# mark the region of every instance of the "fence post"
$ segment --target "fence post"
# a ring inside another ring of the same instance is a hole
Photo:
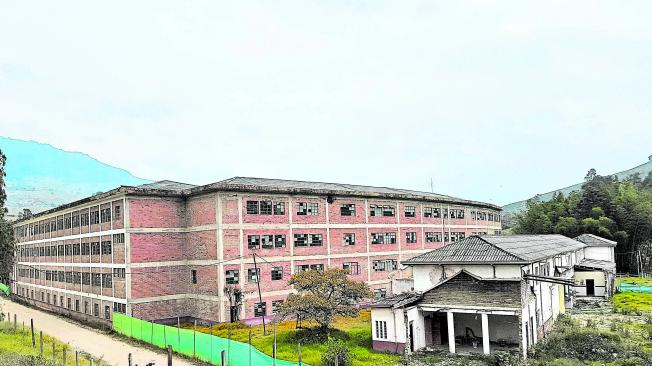
[[[128,366],[132,366],[132,355],[130,352],[128,355]]]
[[[229,366],[231,358],[230,355],[231,355],[230,351],[231,335],[231,330],[230,325],[228,329],[227,327],[227,358]]]
[[[167,326],[165,325],[163,325],[164,344],[164,348],[167,348],[168,347],[166,334],[166,330]]]
[[[197,357],[196,356],[196,330],[197,322],[198,321],[194,320],[193,331],[193,358]]]
[[[93,360],[89,355],[88,357],[89,361],[89,365],[92,366],[93,366]]]
[[[301,344],[302,343],[298,342],[298,362],[299,366],[303,365],[302,364],[302,357],[301,348]]]
[[[63,364],[64,366],[66,365],[67,357],[67,350],[65,346],[64,346],[62,351],[63,353],[63,357],[62,355],[63,360]]]
[[[79,354],[77,350],[75,352],[75,366],[79,366]]]
[[[172,347],[170,346],[168,346],[168,360],[167,364],[168,366],[172,366]]]
[[[181,318],[177,317],[177,331],[178,345],[179,349],[181,349],[180,336],[180,319]]]
[[[14,332],[18,331],[17,330],[17,316],[18,315],[14,314]]]
[[[210,364],[213,364],[213,357],[212,359],[213,353],[213,326],[212,321],[209,321],[210,337],[209,336],[210,342]]]
[[[248,358],[249,362],[248,365],[251,366],[252,347],[252,330],[250,326],[249,330],[248,341],[249,346],[248,351]]]
[[[56,344],[56,342],[53,338],[52,340],[52,358],[55,359],[56,352],[55,350]]]
[[[42,357],[43,353],[43,335],[41,330],[39,333],[40,350],[40,354]]]
[[[221,366],[226,366],[226,359],[225,352],[223,349],[221,352]]]
[[[277,346],[276,329],[276,316],[273,316],[273,351],[272,349],[273,357],[273,361],[272,365],[275,366],[276,364],[276,355],[277,349],[276,351]]]
[[[34,318],[30,319],[31,330],[32,346],[34,349],[35,347],[35,341],[34,326],[33,319]]]

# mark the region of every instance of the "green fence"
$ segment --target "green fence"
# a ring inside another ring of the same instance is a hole
[[[149,322],[117,313],[113,313],[113,329],[120,334],[146,342],[161,348],[166,348],[169,344],[175,352],[217,365],[221,363],[221,351],[225,351],[227,364],[231,366],[264,366],[268,365],[287,366],[294,366],[300,364],[283,360],[276,360],[245,343],[231,340],[187,329],[180,329],[176,327],[162,325]],[[301,366],[309,366],[302,362]]]
[[[10,296],[10,288],[6,285],[2,283],[0,283],[0,292],[4,293],[6,296]]]
[[[646,293],[652,293],[652,286],[647,286],[632,284],[625,283],[621,283],[618,287],[618,291],[621,292],[627,292]]]

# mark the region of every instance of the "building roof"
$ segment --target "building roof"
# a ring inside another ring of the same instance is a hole
[[[183,190],[190,189],[196,187],[195,185],[167,180],[163,180],[155,182],[140,185],[136,187],[146,189],[155,189],[168,190],[178,192],[182,192]]]
[[[107,198],[118,194],[152,196],[181,197],[181,198],[219,191],[244,192],[251,192],[263,194],[293,194],[326,195],[386,199],[398,199],[435,202],[446,204],[475,206],[500,211],[500,207],[492,204],[476,201],[462,199],[450,196],[433,193],[383,187],[330,183],[246,177],[234,177],[219,182],[198,186],[166,180],[135,186],[123,186],[103,192],[38,213],[28,218],[17,220],[17,222],[27,221],[42,216],[90,202]]]
[[[576,250],[587,246],[580,242],[561,235],[524,235],[504,236],[482,235],[480,236],[471,236],[462,240],[446,245],[403,262],[406,265],[441,264],[492,264],[496,263],[509,264],[525,264],[534,262],[563,253]]]
[[[575,265],[576,268],[581,268],[596,269],[609,271],[615,273],[616,268],[616,264],[614,262],[608,261],[589,259],[585,258]]]
[[[376,308],[398,308],[403,306],[408,305],[420,299],[421,293],[409,292],[404,293],[398,294],[380,299],[373,302],[369,307]]]
[[[610,240],[591,234],[581,234],[574,239],[577,240],[585,244],[590,247],[615,247],[618,243],[615,241]]]

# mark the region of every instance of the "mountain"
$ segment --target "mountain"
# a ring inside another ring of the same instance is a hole
[[[640,165],[633,168],[612,174],[610,176],[616,176],[620,181],[639,173],[640,178],[642,179],[652,172],[652,154],[646,163]],[[502,214],[507,224],[513,219],[514,215],[525,210],[527,206],[527,200],[523,200],[517,202],[511,203],[502,207],[503,210]],[[567,187],[554,190],[546,193],[540,194],[536,196],[540,201],[550,201],[556,193],[562,193],[566,196],[572,192],[581,190],[582,183],[578,183]]]
[[[101,162],[83,153],[62,150],[48,144],[8,138],[0,136],[0,148],[7,157],[6,173],[7,207],[11,218],[24,208],[28,208],[35,213],[103,191],[115,188],[121,185],[137,185],[152,182],[134,176],[125,170]]]

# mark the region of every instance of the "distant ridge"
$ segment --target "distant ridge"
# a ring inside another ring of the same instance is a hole
[[[24,208],[28,208],[34,213],[49,209],[65,203],[122,185],[138,185],[148,183],[152,181],[137,177],[125,170],[102,162],[84,153],[66,151],[44,143],[9,138],[0,136],[0,148],[7,157],[7,175],[6,179],[7,199],[7,206],[10,217],[14,216]]]
[[[622,180],[632,176],[638,173],[642,179],[652,172],[652,155],[648,157],[648,162],[624,171],[612,174],[609,176],[615,176],[620,180]],[[543,202],[550,201],[556,193],[563,193],[565,197],[572,192],[581,190],[582,183],[578,183],[567,187],[540,194],[537,196],[539,200]],[[529,199],[508,204],[502,207],[503,211],[503,215],[507,220],[514,215],[525,210]]]

